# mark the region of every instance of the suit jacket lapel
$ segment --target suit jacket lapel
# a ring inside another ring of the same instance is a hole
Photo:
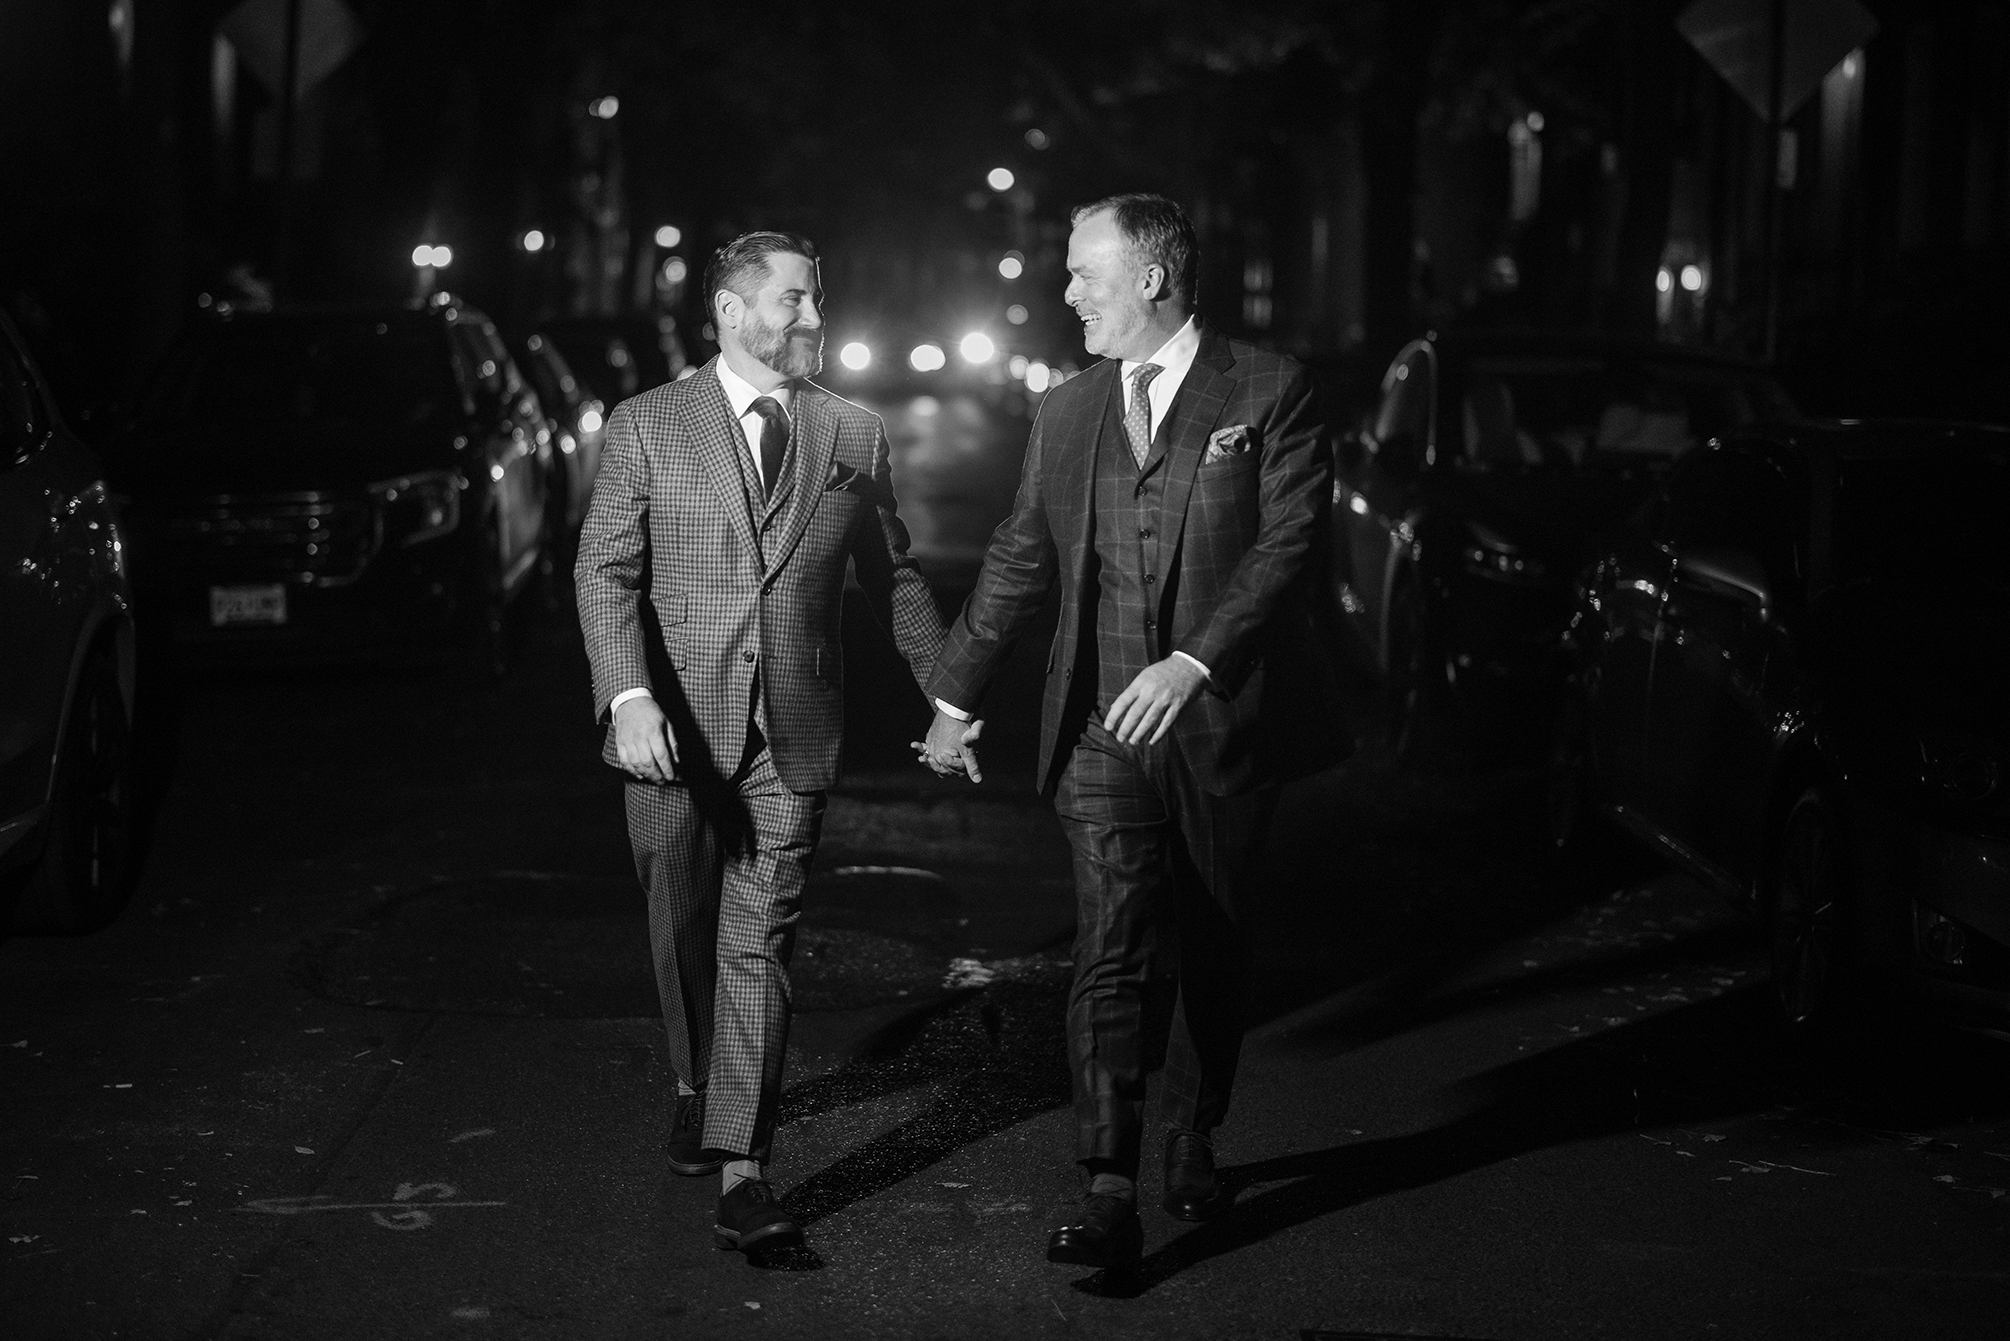
[[[1107,360],[1085,376],[1096,376],[1106,369],[1104,395],[1083,397],[1074,425],[1057,425],[1057,441],[1069,445],[1056,464],[1056,496],[1073,501],[1074,506],[1061,511],[1061,517],[1079,519],[1082,534],[1072,548],[1077,590],[1095,541],[1096,465],[1101,455],[1101,441],[1110,413],[1111,397],[1120,394],[1121,379],[1117,374],[1122,365],[1117,360]],[[1070,552],[1064,539],[1056,536],[1057,549]]]
[[[705,381],[694,397],[694,421],[692,437],[698,457],[722,506],[748,552],[759,561],[760,552],[748,506],[743,438],[731,416],[730,407],[716,373],[716,359],[695,375]]]
[[[1203,330],[1202,343],[1175,400],[1169,437],[1166,490],[1163,498],[1154,570],[1165,574],[1178,551],[1195,476],[1201,464],[1208,441],[1224,409],[1235,383],[1225,372],[1234,363],[1224,338]]]
[[[780,526],[768,549],[765,567],[769,575],[779,570],[803,535],[820,500],[835,457],[838,422],[822,389],[809,382],[802,382],[795,396],[793,461],[786,485],[789,494]]]

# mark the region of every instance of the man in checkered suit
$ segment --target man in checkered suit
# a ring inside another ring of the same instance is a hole
[[[923,758],[942,773],[958,769],[973,715],[1008,651],[1058,582],[1062,607],[1047,671],[1038,772],[1073,847],[1078,916],[1068,1027],[1079,1159],[1090,1178],[1080,1213],[1049,1237],[1048,1260],[1118,1268],[1138,1259],[1142,1237],[1136,1206],[1146,1065],[1147,989],[1177,969],[1162,1096],[1164,1208],[1181,1219],[1202,1220],[1225,1208],[1210,1137],[1227,1110],[1250,978],[1244,931],[1255,855],[1282,779],[1334,762],[1352,746],[1333,717],[1331,617],[1319,595],[1331,466],[1310,378],[1297,362],[1212,332],[1194,319],[1196,236],[1181,209],[1161,196],[1118,196],[1075,211],[1066,298],[1084,322],[1087,349],[1106,359],[1048,393],[1032,430],[1013,513],[994,533],[980,578],[927,682],[938,709]]]
[[[724,1174],[715,1235],[720,1246],[750,1251],[801,1244],[801,1233],[763,1177],[775,1120],[791,1006],[787,973],[803,889],[841,752],[841,611],[849,560],[867,606],[922,680],[939,648],[944,628],[897,515],[881,421],[806,379],[821,367],[823,297],[813,245],[794,234],[752,233],[719,250],[704,279],[722,354],[695,374],[615,407],[579,550],[575,580],[598,717],[609,724],[603,757],[630,773],[625,806],[637,871],[647,893],[656,974],[677,1085],[668,1162],[681,1175]]]

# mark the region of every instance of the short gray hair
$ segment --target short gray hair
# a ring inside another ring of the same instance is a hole
[[[1157,264],[1165,270],[1171,290],[1190,313],[1196,307],[1199,251],[1195,229],[1183,209],[1170,198],[1150,193],[1122,193],[1075,208],[1070,215],[1071,226],[1078,226],[1087,218],[1109,210],[1121,236],[1145,264]]]
[[[771,271],[770,257],[779,254],[799,255],[813,262],[818,260],[816,249],[807,238],[797,234],[777,231],[757,231],[740,235],[717,250],[708,262],[704,277],[704,297],[707,319],[715,316],[716,295],[721,291],[731,291],[746,297],[740,287],[757,277],[764,280]]]

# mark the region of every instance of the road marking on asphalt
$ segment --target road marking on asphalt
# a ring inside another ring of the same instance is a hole
[[[508,1204],[502,1201],[456,1200],[459,1190],[447,1182],[400,1183],[390,1201],[374,1203],[342,1203],[325,1194],[318,1195],[256,1199],[236,1209],[246,1212],[286,1216],[329,1211],[369,1211],[373,1222],[385,1229],[402,1232],[424,1229],[435,1223],[432,1212],[438,1209],[501,1207]]]

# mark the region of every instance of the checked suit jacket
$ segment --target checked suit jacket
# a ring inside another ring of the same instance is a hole
[[[649,688],[678,733],[681,780],[720,781],[733,775],[745,750],[756,676],[760,677],[767,740],[782,784],[799,794],[827,790],[837,779],[842,741],[841,613],[849,559],[868,607],[922,682],[939,647],[944,626],[897,515],[887,441],[879,417],[808,381],[798,382],[793,407],[794,430],[776,492],[763,504],[746,446],[716,373],[716,359],[695,374],[624,401],[613,410],[576,562],[576,587],[598,719],[609,722],[603,757],[616,761],[609,701],[629,688]]]
[[[1179,715],[1173,730],[1200,786],[1215,794],[1236,794],[1323,767],[1349,753],[1353,744],[1335,714],[1337,629],[1323,578],[1332,474],[1331,456],[1310,375],[1295,361],[1203,328],[1200,350],[1171,408],[1166,483],[1154,541],[1162,657],[1181,650],[1210,668],[1213,683]],[[992,536],[977,586],[953,626],[926,688],[930,696],[973,711],[1011,648],[1058,581],[1061,615],[1047,665],[1037,778],[1051,792],[1096,692],[1083,655],[1095,647],[1094,488],[1101,433],[1122,420],[1121,362],[1107,359],[1048,392],[1031,432],[1013,511]],[[1247,449],[1205,461],[1215,432],[1247,425]]]

